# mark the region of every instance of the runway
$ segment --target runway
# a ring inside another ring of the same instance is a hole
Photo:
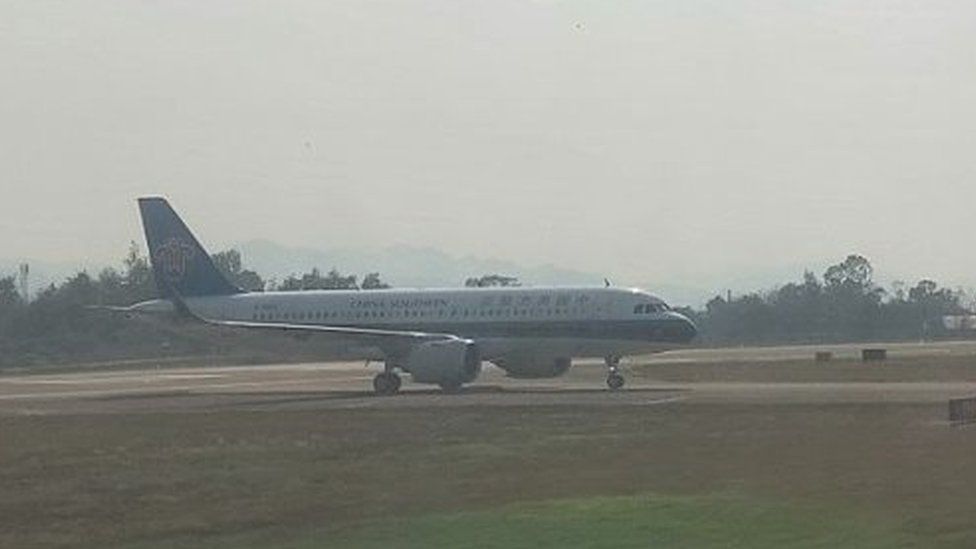
[[[858,381],[823,379],[803,381],[795,364],[801,364],[804,372],[818,367],[804,363],[818,347],[788,347],[690,350],[632,360],[627,364],[628,382],[623,391],[609,392],[603,383],[605,372],[600,361],[578,361],[566,376],[554,379],[518,380],[507,378],[501,370],[487,365],[478,381],[457,394],[443,394],[436,388],[411,383],[406,375],[403,392],[395,397],[376,397],[371,392],[371,381],[379,366],[368,368],[362,363],[305,364],[221,367],[204,367],[0,376],[0,415],[47,415],[56,414],[200,412],[219,410],[266,410],[358,408],[403,408],[477,406],[645,406],[678,403],[933,403],[964,395],[976,394],[976,377],[953,379],[938,377],[907,380]],[[958,343],[885,345],[894,357],[923,369],[934,360],[972,361],[976,371],[976,343]],[[696,379],[697,367],[724,368],[716,363],[736,363],[742,379]],[[656,368],[662,365],[689,373],[688,379],[672,380],[655,379]],[[840,357],[854,356],[863,345],[827,347]],[[778,374],[776,381],[763,379],[763,373]]]
[[[511,380],[496,368],[488,367],[476,383],[468,386],[459,394],[443,394],[436,386],[412,384],[406,375],[402,393],[393,397],[379,397],[372,394],[371,384],[377,368],[367,369],[360,363],[338,363],[322,365],[281,365],[199,368],[183,368],[175,370],[0,377],[0,415],[106,413],[148,413],[201,411],[225,409],[394,408],[398,407],[552,405],[571,403],[578,405],[643,405],[668,401],[683,395],[687,390],[674,384],[638,385],[613,395],[606,390],[598,369],[587,375],[571,375],[554,380]]]

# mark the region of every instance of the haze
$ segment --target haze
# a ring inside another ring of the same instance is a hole
[[[887,279],[929,276],[949,285],[972,285],[976,259],[971,252],[976,111],[976,4],[946,1],[822,2],[683,1],[665,2],[301,2],[47,2],[32,0],[0,4],[0,232],[0,257],[115,264],[133,239],[142,242],[134,198],[147,194],[167,195],[212,249],[257,238],[304,247],[430,246],[447,252],[605,273],[622,283],[691,282],[827,264],[855,251],[868,256]]]

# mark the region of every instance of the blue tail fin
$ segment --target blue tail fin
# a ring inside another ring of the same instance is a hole
[[[235,294],[243,291],[229,282],[218,270],[207,253],[166,200],[159,197],[139,198],[139,206],[158,292],[162,298],[172,298],[174,291],[186,297]]]

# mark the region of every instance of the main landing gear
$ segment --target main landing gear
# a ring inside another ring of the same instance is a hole
[[[401,377],[394,371],[392,365],[387,365],[384,372],[378,374],[374,377],[373,386],[376,394],[382,396],[389,396],[398,393],[402,383]]]
[[[620,374],[618,369],[620,360],[620,357],[610,355],[605,358],[605,362],[608,368],[608,373],[606,381],[608,388],[615,391],[621,389],[625,383],[624,377]]]

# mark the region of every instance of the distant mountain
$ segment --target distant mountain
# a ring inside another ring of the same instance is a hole
[[[472,256],[453,256],[437,249],[405,246],[393,246],[377,249],[355,249],[341,248],[324,250],[307,248],[289,247],[265,240],[252,240],[236,245],[242,254],[244,265],[266,277],[274,277],[279,280],[291,274],[300,274],[316,267],[324,271],[334,268],[345,274],[363,275],[370,272],[379,272],[383,280],[396,287],[461,287],[466,279],[494,273],[518,277],[525,285],[600,286],[604,285],[604,275],[574,270],[551,265],[528,266],[505,260],[479,258]],[[709,291],[694,287],[642,283],[637,284],[678,305],[700,305],[711,296]]]
[[[380,272],[384,281],[398,287],[458,287],[469,277],[495,273],[517,276],[526,284],[537,285],[559,284],[564,285],[589,285],[602,284],[602,276],[551,266],[525,267],[509,261],[476,258],[472,256],[456,257],[436,249],[402,246],[394,246],[378,249],[354,249],[342,248],[323,250],[283,246],[266,240],[254,240],[239,244],[237,248],[241,251],[245,265],[267,277],[273,276],[279,278],[308,271],[314,267],[327,271],[334,268],[344,273],[361,275],[371,272]]]

